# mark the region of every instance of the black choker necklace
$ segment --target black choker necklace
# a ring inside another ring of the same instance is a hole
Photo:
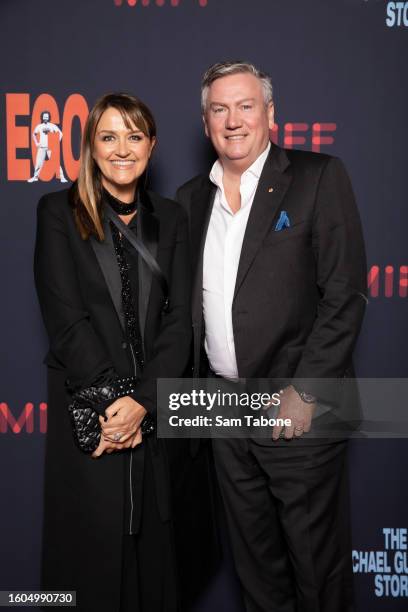
[[[119,215],[129,215],[135,212],[137,208],[137,194],[135,194],[135,198],[133,202],[129,203],[125,203],[120,200],[114,196],[105,189],[104,190],[106,197],[109,204],[115,212]]]

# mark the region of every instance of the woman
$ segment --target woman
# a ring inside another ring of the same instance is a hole
[[[46,454],[43,554],[43,589],[77,591],[77,609],[88,612],[97,611],[171,612],[186,608],[213,565],[212,497],[207,486],[207,460],[204,448],[193,457],[187,440],[159,441],[154,433],[144,436],[154,419],[156,378],[182,376],[188,364],[191,338],[187,229],[185,214],[177,204],[144,189],[147,166],[156,142],[156,126],[150,110],[137,98],[123,94],[109,94],[102,97],[91,110],[84,131],[78,182],[69,189],[50,194],[40,199],[35,257],[35,281],[51,347],[45,361],[48,366],[48,426]],[[98,431],[95,444],[80,450],[76,416],[85,414],[81,401],[92,396],[94,423]],[[148,252],[141,255],[131,237],[142,242]],[[120,392],[118,380],[134,381]],[[115,390],[103,402],[100,398],[107,388]],[[199,556],[192,567],[191,556],[197,549]]]

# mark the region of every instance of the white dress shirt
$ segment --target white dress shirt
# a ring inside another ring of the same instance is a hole
[[[209,223],[204,250],[203,273],[203,307],[205,326],[205,347],[211,369],[217,374],[230,379],[238,378],[238,372],[235,351],[231,310],[242,245],[249,215],[262,170],[271,146],[269,142],[266,149],[242,175],[240,185],[241,207],[234,215],[226,199],[223,183],[223,167],[219,160],[214,163],[210,175],[210,180],[217,186],[217,190]]]

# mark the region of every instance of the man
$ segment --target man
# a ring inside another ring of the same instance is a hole
[[[51,151],[49,148],[49,144],[48,133],[59,133],[59,141],[61,142],[63,136],[62,132],[58,126],[50,122],[50,115],[49,111],[43,111],[41,114],[41,123],[36,126],[33,133],[33,140],[37,148],[37,152],[34,175],[26,182],[30,183],[39,181],[38,178],[44,164],[45,160],[51,158]],[[62,168],[60,165],[59,172],[60,183],[64,183],[68,182],[64,175]]]
[[[366,300],[366,265],[360,222],[350,183],[341,161],[331,156],[278,148],[268,139],[275,120],[270,78],[249,63],[227,62],[211,66],[202,81],[202,108],[205,130],[219,156],[208,176],[197,176],[179,189],[178,198],[189,212],[194,280],[193,298],[194,374],[219,376],[231,380],[238,378],[289,379],[282,393],[278,416],[291,419],[291,427],[274,428],[270,439],[226,439],[214,441],[215,462],[228,522],[234,557],[248,612],[346,612],[352,610],[350,545],[347,498],[346,439],[309,438],[312,417],[320,401],[339,403],[338,414],[347,409],[346,385],[323,384],[328,378],[341,381],[353,375],[352,354],[362,321]]]

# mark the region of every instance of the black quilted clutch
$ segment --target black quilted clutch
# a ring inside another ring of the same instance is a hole
[[[101,433],[101,429],[99,421],[99,415],[95,408],[102,405],[107,406],[118,398],[130,395],[134,392],[137,381],[136,377],[118,378],[112,376],[104,380],[103,384],[96,386],[91,386],[76,392],[73,396],[73,400],[68,408],[72,423],[75,440],[80,449],[85,452],[90,453],[98,448]],[[147,413],[142,422],[141,429],[143,436],[148,435],[154,431],[154,419]]]

